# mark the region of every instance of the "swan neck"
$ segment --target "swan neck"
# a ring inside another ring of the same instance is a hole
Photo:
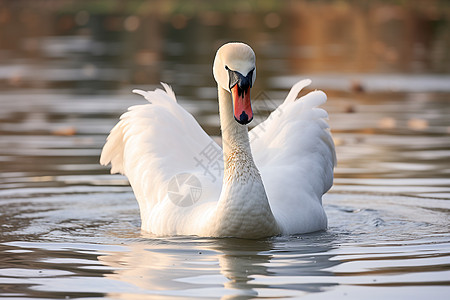
[[[222,190],[210,228],[212,235],[223,236],[237,236],[247,238],[254,238],[274,235],[279,233],[279,228],[271,210],[270,206],[260,174],[254,162],[251,152],[247,125],[240,125],[234,118],[232,98],[229,92],[219,87],[218,95],[219,99],[219,108],[222,137],[224,160],[224,173]]]
[[[230,156],[236,153],[244,155],[247,157],[252,157],[251,152],[247,125],[241,125],[234,119],[232,98],[230,93],[223,88],[219,87],[218,95],[219,99],[219,110],[221,127],[223,151],[224,155],[224,161],[229,160]]]

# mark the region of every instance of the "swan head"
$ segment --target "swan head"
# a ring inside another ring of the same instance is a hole
[[[251,47],[243,43],[234,43],[226,43],[218,49],[214,62],[213,69],[213,74],[218,86],[231,93],[233,104],[234,117],[237,122],[243,125],[248,124],[253,118],[253,114],[251,106],[250,94],[250,90],[254,83],[256,78],[256,74],[255,55]]]

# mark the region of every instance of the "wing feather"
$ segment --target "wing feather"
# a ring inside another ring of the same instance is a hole
[[[190,218],[198,206],[217,200],[220,194],[223,171],[222,150],[205,132],[191,114],[179,105],[171,88],[167,85],[163,84],[165,91],[159,89],[147,92],[138,90],[132,91],[146,98],[150,103],[132,106],[121,116],[119,121],[111,131],[101,154],[100,162],[104,165],[111,164],[111,173],[120,173],[127,176],[139,203],[143,228],[152,228],[151,232],[184,232],[179,227],[184,223],[180,218]],[[182,211],[168,196],[168,183],[179,174],[191,174],[201,182],[201,197],[198,202]],[[208,169],[206,162],[201,163],[201,154],[207,149],[215,153],[215,163],[217,167]],[[175,218],[180,219],[178,222],[169,221]],[[171,225],[175,228],[166,228]]]
[[[272,210],[284,233],[299,233],[297,228],[302,228],[303,232],[324,229],[327,223],[326,218],[322,205],[322,195],[332,186],[333,178],[333,170],[336,160],[334,145],[327,121],[328,113],[323,109],[318,107],[326,102],[326,95],[321,91],[313,91],[297,100],[296,98],[301,89],[310,84],[311,80],[303,80],[294,85],[284,102],[263,122],[250,131],[250,137],[252,150],[256,164],[260,170]],[[311,216],[316,216],[313,220]]]

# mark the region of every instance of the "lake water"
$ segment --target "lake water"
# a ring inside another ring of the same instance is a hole
[[[0,6],[0,228],[0,297],[15,299],[98,298],[121,299],[281,299],[287,298],[326,299],[446,299],[450,292],[450,83],[448,6],[434,2],[425,8],[397,6],[380,1],[372,6],[353,7],[346,2],[314,4],[306,1],[272,8],[250,7],[236,13],[208,10],[193,14],[188,5],[168,12],[160,7],[154,11],[140,7],[138,13],[129,8],[76,7],[74,1],[61,1],[59,6],[32,7],[32,1]],[[97,163],[107,134],[128,106],[144,103],[142,97],[130,94],[132,88],[155,89],[162,80],[172,85],[182,105],[193,114],[209,134],[218,137],[220,132],[215,84],[210,70],[216,48],[225,40],[244,40],[253,46],[257,55],[257,83],[254,88],[255,124],[280,103],[296,80],[308,77],[314,81],[310,89],[322,89],[329,95],[327,104],[338,160],[333,187],[323,200],[330,224],[327,231],[301,235],[255,240],[185,237],[157,237],[141,232],[138,205],[125,177],[111,174]],[[327,17],[323,20],[313,17],[325,11]]]

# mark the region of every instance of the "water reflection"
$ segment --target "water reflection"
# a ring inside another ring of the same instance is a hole
[[[240,239],[179,239],[150,240],[150,245],[148,242],[129,245],[127,252],[115,252],[98,258],[102,263],[117,271],[106,277],[132,284],[149,293],[178,296],[185,295],[192,297],[210,297],[224,296],[225,298],[238,296],[243,299],[247,299],[266,294],[268,289],[275,289],[284,290],[289,296],[293,290],[297,294],[319,292],[331,285],[326,283],[317,285],[305,284],[284,284],[276,280],[275,277],[320,276],[332,276],[331,272],[323,271],[340,263],[330,259],[334,256],[325,254],[333,248],[326,243],[313,245],[299,238],[292,240],[284,240],[279,238],[259,241],[248,241]],[[273,278],[273,283],[263,283],[255,282],[255,278]],[[313,240],[321,236],[317,234],[306,238]]]
[[[2,243],[0,247],[2,268],[0,272],[0,282],[4,288],[2,295],[16,296],[21,295],[55,297],[110,297],[122,299],[183,297],[196,299],[201,298],[245,299],[275,297],[301,297],[315,292],[319,298],[339,297],[348,294],[355,298],[367,296],[367,287],[375,288],[375,295],[367,297],[374,300],[382,293],[401,295],[411,288],[420,295],[431,293],[439,295],[447,290],[443,287],[448,284],[448,258],[450,254],[450,245],[443,236],[433,236],[408,242],[400,241],[403,249],[399,251],[399,242],[352,244],[340,245],[343,241],[338,234],[318,233],[300,237],[276,238],[257,241],[250,241],[235,239],[203,239],[182,237],[159,239],[149,237],[133,241],[128,239],[127,245],[118,246],[81,243],[54,243],[16,242]]]

